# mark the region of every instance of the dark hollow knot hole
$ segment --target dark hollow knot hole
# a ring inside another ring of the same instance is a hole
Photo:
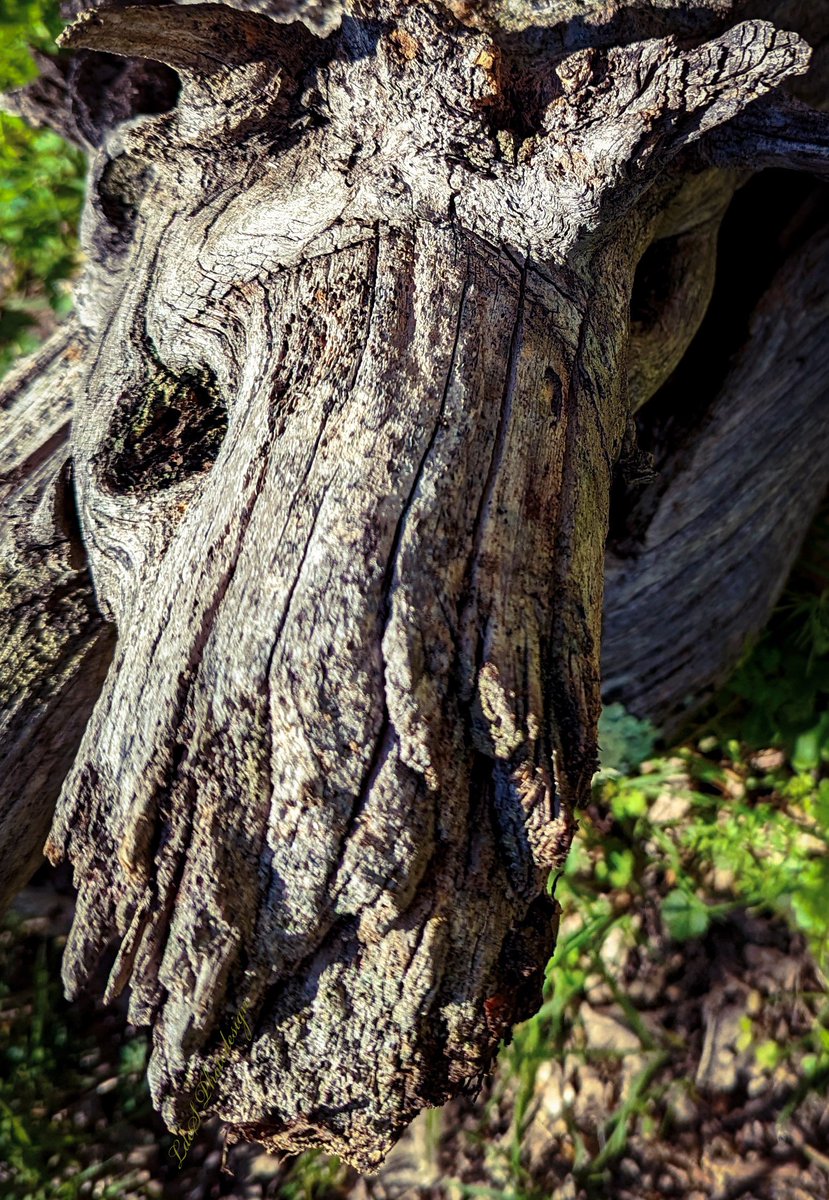
[[[105,219],[105,224],[95,232],[99,239],[107,242],[106,249],[114,253],[125,250],[129,246],[137,219],[140,205],[149,184],[151,173],[147,165],[136,156],[122,154],[107,162],[102,170],[95,189],[100,209]]]
[[[74,479],[74,465],[70,458],[64,465],[56,480],[56,511],[57,521],[65,539],[69,563],[74,570],[81,570],[86,567],[87,559],[77,501],[77,496]]]
[[[664,306],[669,300],[674,289],[680,281],[675,268],[676,247],[679,241],[678,237],[668,237],[653,242],[644,253],[636,268],[630,304],[632,325],[647,328],[654,324]]]
[[[126,397],[117,410],[110,429],[108,461],[103,473],[104,483],[113,490],[124,494],[145,495],[174,486],[209,469],[217,456],[228,427],[228,413],[213,373],[205,368],[175,376],[159,365],[140,395]]]

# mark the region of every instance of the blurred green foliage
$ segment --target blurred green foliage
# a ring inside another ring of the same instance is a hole
[[[657,732],[649,722],[641,720],[628,713],[622,704],[614,703],[603,708],[600,719],[598,732],[601,764],[603,768],[623,772],[633,769],[650,756],[657,742]]]
[[[510,1196],[536,1200],[524,1160],[524,1139],[539,1064],[579,1052],[576,1034],[581,1010],[598,980],[606,988],[640,1042],[643,1067],[618,1108],[606,1115],[599,1152],[592,1151],[564,1112],[578,1151],[572,1174],[591,1196],[606,1196],[608,1164],[622,1156],[633,1128],[645,1129],[666,1088],[659,1071],[680,1049],[644,1021],[614,963],[618,944],[665,956],[671,947],[706,938],[716,925],[742,909],[783,921],[804,938],[823,981],[829,973],[829,503],[810,530],[798,568],[771,623],[682,746],[658,754],[656,731],[615,704],[606,709],[600,722],[601,770],[594,781],[593,802],[585,813],[563,874],[552,883],[564,915],[554,957],[547,969],[546,1001],[536,1016],[519,1027],[502,1057],[503,1072],[516,1086],[511,1149],[506,1167]],[[758,1071],[770,1073],[787,1061],[800,1079],[789,1108],[811,1093],[825,1095],[829,1086],[829,1003],[817,1001],[808,1031],[781,1044],[761,1033],[747,1016],[740,1050],[750,1050]],[[657,924],[643,927],[642,914],[651,911]]]
[[[773,746],[783,750],[797,772],[822,772],[829,763],[829,501],[824,502],[806,537],[795,569],[776,612],[757,644],[747,648],[744,659],[704,718],[710,732],[725,744],[738,743],[754,749]]]
[[[54,314],[62,315],[72,307],[69,280],[77,265],[76,231],[83,197],[84,155],[49,130],[31,130],[20,120],[0,112],[0,376],[4,373],[18,356],[33,349],[54,323]],[[55,51],[55,39],[62,27],[56,0],[0,0],[0,93],[21,86],[37,74],[28,48]]]
[[[515,1090],[511,1142],[504,1168],[513,1200],[541,1200],[526,1170],[524,1146],[540,1064],[590,1052],[580,1047],[577,1031],[581,1012],[597,982],[608,989],[626,1024],[639,1040],[642,1066],[617,1107],[605,1115],[598,1152],[590,1148],[567,1109],[562,1112],[577,1150],[572,1176],[591,1198],[607,1196],[607,1167],[624,1155],[634,1128],[641,1133],[664,1105],[667,1084],[661,1072],[684,1047],[665,1029],[645,1019],[619,976],[613,946],[640,947],[663,957],[670,946],[705,938],[714,923],[743,908],[772,914],[803,933],[821,971],[829,971],[829,781],[816,770],[799,771],[783,759],[769,772],[757,773],[747,746],[733,741],[723,747],[710,737],[642,765],[641,771],[627,775],[612,770],[597,777],[593,806],[580,820],[580,833],[554,892],[565,914],[554,957],[548,967],[544,1004],[536,1015],[517,1029],[511,1044],[502,1051],[502,1075]],[[823,1096],[829,1086],[829,1004],[818,1006],[808,1032],[780,1044],[759,1032],[746,1016],[739,1050],[751,1050],[757,1072],[771,1073],[783,1062],[790,1063],[800,1081],[789,1104],[791,1109],[811,1092]],[[657,801],[669,794],[679,799],[681,816],[660,817]],[[642,923],[642,914],[654,906],[662,928],[661,937]]]
[[[15,970],[10,960],[23,945],[25,954],[34,939],[26,940],[13,913],[6,916],[0,939],[0,1142],[0,1195],[9,1200],[77,1200],[89,1194],[93,1181],[107,1178],[113,1164],[104,1156],[96,1156],[80,1100],[87,1093],[95,1094],[100,1081],[89,1068],[89,1060],[98,1058],[96,1038],[69,1009],[61,994],[59,950],[55,943],[37,939],[31,988],[20,994],[5,982]],[[145,1123],[152,1111],[145,1080],[147,1039],[141,1035],[123,1045],[117,1079],[117,1104],[125,1122],[131,1119]],[[95,1194],[105,1200],[114,1200],[129,1194],[130,1175],[123,1171],[115,1186],[101,1185]],[[130,1134],[129,1126],[108,1131],[114,1148]]]
[[[692,736],[668,757],[651,757],[655,742],[652,730],[616,705],[605,711],[600,726],[602,770],[596,781],[596,796],[615,818],[614,835],[600,834],[601,852],[592,869],[596,883],[618,889],[633,885],[643,864],[638,846],[657,844],[677,885],[662,901],[662,918],[669,935],[678,941],[705,934],[711,920],[734,904],[763,909],[784,918],[806,937],[819,968],[829,975],[829,585],[829,503],[814,522],[796,573],[767,629],[747,654]],[[687,813],[671,832],[654,827],[649,815],[652,801],[667,788],[679,788],[687,800]],[[701,898],[712,871],[730,880],[730,904],[706,904]],[[578,847],[568,865],[567,878],[579,873]],[[598,838],[586,824],[586,843],[598,851]]]

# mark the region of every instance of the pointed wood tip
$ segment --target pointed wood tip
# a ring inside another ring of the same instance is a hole
[[[63,847],[59,846],[50,834],[43,848],[43,853],[53,867],[58,866],[63,860],[64,856]]]

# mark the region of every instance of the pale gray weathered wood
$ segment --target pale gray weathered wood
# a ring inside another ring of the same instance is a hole
[[[119,124],[98,122],[82,236],[88,262],[76,296],[90,363],[75,405],[70,453],[97,606],[119,631],[114,660],[60,797],[48,854],[72,862],[80,898],[63,970],[71,995],[87,984],[107,942],[120,944],[107,994],[129,985],[131,1019],[153,1025],[152,1096],[171,1126],[185,1129],[204,1071],[216,1072],[209,1105],[239,1132],[288,1151],[321,1144],[363,1167],[375,1165],[416,1110],[476,1084],[513,1021],[533,1008],[555,931],[545,880],[562,862],[595,765],[604,550],[612,475],[630,427],[626,380],[629,306],[636,264],[709,156],[787,155],[776,122],[722,134],[749,103],[808,70],[809,48],[797,33],[762,20],[766,4],[736,23],[729,4],[659,5],[623,12],[592,4],[574,18],[573,5],[353,4],[339,23],[326,5],[267,6],[280,23],[219,5],[104,9],[79,21],[63,40],[90,53],[151,54],[178,71],[182,92],[174,109]],[[226,1053],[222,1035],[243,1009],[252,1036]],[[682,331],[657,375],[682,353]]]

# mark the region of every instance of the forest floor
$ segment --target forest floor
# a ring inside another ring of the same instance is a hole
[[[728,899],[734,884],[727,867],[707,868],[697,895],[706,912],[678,904],[677,870],[670,847],[682,846],[694,820],[693,783],[681,758],[644,768],[648,806],[628,830],[642,848],[639,863],[625,864],[624,823],[640,804],[626,785],[587,812],[564,891],[561,933],[545,1005],[502,1052],[495,1077],[480,1096],[419,1117],[375,1178],[364,1177],[319,1154],[281,1161],[252,1145],[227,1148],[217,1121],[203,1125],[182,1168],[169,1155],[171,1139],[150,1105],[145,1078],[148,1036],[128,1025],[123,1004],[106,1009],[92,998],[70,1005],[61,995],[58,961],[72,915],[71,889],[64,878],[46,870],[18,898],[0,937],[0,1194],[7,1200],[73,1200],[77,1197],[166,1198],[173,1200],[278,1197],[294,1200],[501,1197],[505,1200],[643,1200],[670,1195],[695,1200],[817,1200],[829,1196],[828,999],[806,938],[779,915]],[[606,879],[601,861],[627,877]]]

